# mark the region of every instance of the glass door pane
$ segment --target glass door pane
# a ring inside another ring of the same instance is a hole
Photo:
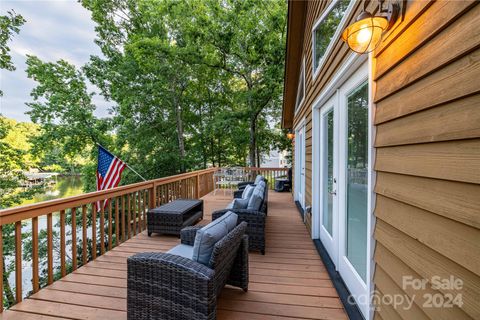
[[[332,236],[333,206],[334,181],[333,170],[333,166],[334,156],[333,152],[334,140],[333,133],[334,135],[334,111],[332,109],[323,116],[323,140],[324,150],[322,162],[323,166],[323,179],[322,183],[324,192],[323,193],[322,223],[327,232]]]
[[[367,251],[367,202],[368,196],[367,192],[368,188],[368,84],[364,83],[347,97],[347,164],[346,227],[346,256],[364,282],[366,281]]]

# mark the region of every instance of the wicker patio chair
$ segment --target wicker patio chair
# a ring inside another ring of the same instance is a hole
[[[144,320],[160,319],[171,320],[216,319],[216,312],[217,298],[226,283],[241,287],[245,292],[248,288],[248,237],[244,235],[247,227],[246,223],[241,223],[215,244],[208,267],[190,259],[167,253],[141,253],[128,258],[127,303],[127,319],[132,320]],[[181,243],[192,245],[195,238],[195,234],[199,227],[189,227],[181,232]]]

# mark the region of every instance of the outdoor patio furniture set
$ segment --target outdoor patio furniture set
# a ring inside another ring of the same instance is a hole
[[[265,224],[268,190],[266,181],[262,176],[258,176],[254,182],[242,183],[239,190],[235,193],[235,199],[224,209],[212,213],[212,222],[204,226],[185,226],[194,223],[203,217],[203,202],[199,200],[178,200],[152,210],[148,214],[148,235],[154,232],[180,235],[181,243],[165,253],[140,253],[128,258],[127,303],[127,319],[216,319],[216,300],[224,286],[228,284],[248,291],[248,250],[259,250],[263,255],[265,251]]]

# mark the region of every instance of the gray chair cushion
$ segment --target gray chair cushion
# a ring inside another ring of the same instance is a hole
[[[226,209],[233,209],[234,201],[231,201],[226,207]]]
[[[190,259],[192,259],[193,253],[193,246],[191,246],[184,244],[180,244],[167,251],[167,253],[176,255],[184,257]]]
[[[257,186],[253,192],[251,197],[250,198],[247,206],[247,210],[253,210],[257,211],[260,210],[261,205],[263,201],[263,196],[264,192],[263,192],[261,187],[259,186]]]
[[[232,231],[237,225],[237,222],[238,218],[237,214],[231,211],[230,211],[223,215],[222,217],[224,222],[226,223],[228,232]]]
[[[254,183],[256,185],[258,185],[259,182],[264,180],[263,176],[261,175],[257,175],[255,180]]]
[[[242,199],[249,199],[254,190],[255,187],[251,185],[247,185],[244,190],[242,194]]]
[[[192,260],[196,261],[205,265],[208,266],[210,259],[215,243],[224,237],[230,231],[236,226],[237,222],[237,216],[234,212],[229,211],[221,217],[213,221],[207,225],[197,231],[194,243],[193,249]]]
[[[248,204],[249,200],[250,199],[240,199],[236,198],[238,199],[234,199],[231,204],[232,204],[232,207],[227,209],[247,209]],[[252,192],[253,194],[253,189]]]
[[[264,180],[263,180],[259,182],[256,187],[258,187],[262,188],[262,191],[263,193],[266,187],[266,184]]]

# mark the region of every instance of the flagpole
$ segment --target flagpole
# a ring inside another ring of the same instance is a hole
[[[142,179],[145,181],[148,181],[135,170],[125,162],[116,156],[107,149],[97,142],[96,144],[102,148],[115,157],[119,159],[124,163],[125,163],[126,167],[127,167],[140,177]]]

